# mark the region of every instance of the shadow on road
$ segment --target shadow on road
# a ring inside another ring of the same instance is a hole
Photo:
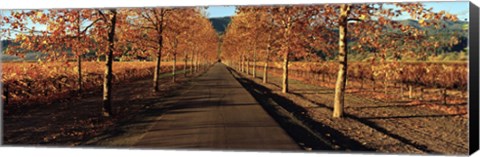
[[[303,108],[301,108],[292,101],[280,95],[274,93],[268,88],[248,79],[243,78],[233,69],[229,68],[229,70],[242,85],[254,96],[257,101],[259,101],[269,114],[277,120],[280,124],[289,134],[293,138],[299,143],[303,143],[305,147],[311,148],[313,150],[319,150],[362,151],[376,151],[373,149],[369,148],[354,140],[346,136],[340,132],[324,124],[317,122],[302,114],[303,113],[308,112]]]
[[[431,150],[426,146],[421,144],[414,143],[413,141],[399,135],[391,132],[384,128],[378,125],[374,122],[369,120],[370,119],[387,119],[387,117],[382,117],[362,118],[348,113],[344,113],[344,117],[350,118],[370,127],[382,133],[400,141],[417,149],[427,153],[436,153],[435,151]],[[311,100],[298,93],[292,93],[292,94],[302,98],[310,102],[319,106],[320,107],[333,111],[333,108],[324,104],[318,103]],[[427,115],[429,116],[424,116],[427,117],[438,117],[438,115]],[[405,118],[414,118],[413,116],[409,116],[407,117],[402,117]],[[398,118],[403,118],[401,117],[396,117]],[[456,115],[451,115],[454,116],[458,116]]]
[[[290,112],[294,116],[310,127],[315,131],[321,134],[330,133],[332,136],[325,138],[331,140],[337,140],[338,144],[349,144],[340,147],[340,149],[347,149],[352,148],[352,150],[372,150],[362,145],[358,142],[348,137],[334,129],[323,124],[313,120],[302,113],[308,112],[306,109],[297,105],[286,97],[280,94],[276,94],[276,92],[254,81],[240,77],[236,78],[258,99],[272,99],[283,108]],[[386,128],[378,124],[372,120],[390,119],[423,118],[429,118],[450,117],[461,116],[464,114],[447,114],[411,115],[406,115],[396,116],[392,115],[384,116],[362,117],[353,114],[345,113],[346,118],[354,120],[375,130],[383,134],[426,153],[437,154],[438,152],[427,146],[395,132],[390,131]],[[323,108],[332,111],[333,107],[311,100],[303,95],[312,91],[308,90],[298,90],[296,91],[291,91],[290,94],[316,105],[319,108]],[[408,108],[417,106],[419,105],[379,105],[381,106],[355,107],[346,107],[349,108],[395,108],[393,107]],[[234,70],[230,68],[231,74],[241,75]],[[316,94],[324,94],[323,91],[317,91]],[[273,85],[281,88],[276,84],[271,84]],[[339,139],[345,142],[338,142]],[[353,141],[351,146],[349,141]]]

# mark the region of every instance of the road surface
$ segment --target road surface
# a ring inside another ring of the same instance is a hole
[[[181,148],[235,150],[282,150],[287,151],[300,150],[300,148],[295,142],[246,90],[242,86],[231,74],[225,65],[217,62],[208,72],[192,81],[190,86],[181,91],[179,95],[169,98],[163,103],[168,103],[172,107],[155,122],[148,132],[136,143],[135,147],[150,148]]]

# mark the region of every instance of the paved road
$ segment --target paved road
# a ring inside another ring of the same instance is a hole
[[[136,145],[146,148],[189,148],[212,149],[219,149],[226,150],[230,149],[243,150],[301,150],[295,142],[279,125],[241,85],[230,73],[227,69],[225,65],[218,63],[202,76],[195,79],[187,89],[181,91],[180,95],[169,98],[163,103],[168,103],[172,108],[159,118],[152,127],[139,141]]]

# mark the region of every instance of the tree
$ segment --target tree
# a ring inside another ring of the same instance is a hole
[[[82,81],[81,56],[87,52],[93,47],[104,47],[95,49],[106,54],[106,65],[103,86],[103,91],[102,114],[107,117],[112,115],[111,106],[112,67],[113,59],[113,55],[115,51],[115,35],[117,22],[122,24],[123,20],[117,20],[117,9],[111,9],[106,10],[96,9],[90,9],[78,10],[64,9],[62,10],[52,10],[44,11],[38,10],[23,12],[12,12],[12,19],[5,18],[10,22],[10,28],[7,32],[15,31],[19,34],[16,35],[17,40],[22,43],[17,47],[10,47],[8,51],[14,53],[18,53],[24,51],[40,51],[48,54],[48,60],[58,61],[62,57],[68,56],[68,53],[59,54],[58,52],[69,50],[73,51],[76,56],[78,72],[78,91],[82,91]],[[33,27],[29,28],[29,22],[34,24],[47,25],[46,29],[37,30]],[[24,34],[27,30],[29,35]]]
[[[424,32],[417,29],[402,25],[391,19],[394,17],[398,17],[404,12],[410,13],[411,17],[418,20],[422,26],[437,25],[439,24],[434,20],[445,19],[450,19],[454,20],[457,18],[444,12],[436,13],[432,12],[432,9],[425,9],[422,3],[395,3],[395,9],[384,7],[384,4],[378,4],[355,4],[325,5],[320,9],[319,13],[323,16],[328,17],[328,21],[334,25],[337,25],[339,32],[339,48],[337,57],[339,63],[339,67],[336,84],[335,93],[333,117],[342,117],[343,115],[344,101],[347,71],[348,67],[348,59],[347,61],[348,50],[347,43],[349,36],[354,37],[358,39],[359,44],[357,48],[367,44],[375,49],[380,50],[381,56],[386,56],[387,50],[386,48],[393,48],[397,47],[396,43],[387,41],[377,40],[380,36],[384,35],[389,29],[400,29],[405,35],[401,38],[411,40],[423,36]],[[354,32],[354,34],[349,35],[348,32]],[[432,20],[429,22],[425,21],[427,20]]]
[[[66,51],[71,51],[75,56],[77,61],[77,65],[76,69],[78,74],[77,87],[78,92],[81,93],[83,85],[81,60],[82,62],[82,55],[89,52],[94,43],[87,34],[94,24],[100,20],[99,18],[93,18],[94,14],[94,11],[89,9],[52,9],[48,10],[33,10],[17,12],[12,10],[10,17],[4,17],[4,21],[12,26],[4,30],[4,33],[16,32],[17,41],[23,43],[17,46],[13,46],[8,49],[7,53],[17,55],[26,51],[41,52],[47,54],[47,60],[59,60],[59,57],[64,58],[68,61],[68,53],[59,54],[59,52]],[[47,27],[44,29],[36,29],[35,26],[42,26]]]
[[[227,27],[224,37],[223,43],[221,48],[223,52],[228,52],[222,54],[224,57],[229,58],[238,63],[238,68],[241,72],[245,72],[247,70],[246,65],[246,58],[247,48],[249,44],[248,41],[248,37],[245,25],[246,21],[245,18],[245,13],[239,11],[236,16],[232,17],[231,23]]]
[[[276,32],[279,28],[274,25],[274,20],[271,13],[272,7],[266,7],[259,10],[264,13],[260,21],[259,19],[260,27],[262,28],[259,33],[263,33],[264,34],[260,35],[261,41],[259,42],[263,43],[264,47],[264,62],[263,77],[262,79],[263,83],[268,83],[268,75],[269,63],[271,60],[270,58],[272,53],[275,49],[273,48],[278,47],[275,39],[276,38],[278,34]]]
[[[124,20],[118,20],[118,14],[117,9],[113,9],[103,10],[98,9],[97,11],[99,18],[103,21],[96,23],[96,28],[94,36],[95,40],[99,43],[104,43],[98,46],[105,46],[105,71],[103,79],[103,100],[102,113],[104,117],[109,117],[113,115],[111,104],[112,98],[112,80],[113,76],[112,71],[113,62],[115,49],[116,44],[115,39],[116,28],[119,22],[121,22]]]
[[[274,25],[278,25],[281,29],[282,35],[280,39],[283,43],[280,48],[280,52],[282,56],[283,64],[282,87],[282,93],[287,93],[289,88],[288,87],[288,73],[289,57],[298,57],[306,55],[304,44],[304,36],[306,29],[308,25],[308,20],[311,16],[309,13],[308,8],[300,6],[279,6],[271,10],[272,17],[274,20]]]
[[[79,91],[81,91],[82,76],[81,71],[81,55],[93,50],[98,56],[105,55],[105,73],[103,79],[103,91],[102,114],[107,117],[112,115],[112,81],[113,77],[112,68],[114,61],[114,57],[120,57],[124,55],[135,55],[145,57],[155,53],[157,59],[154,77],[154,89],[158,91],[158,76],[160,72],[160,64],[164,43],[165,30],[169,29],[170,36],[175,46],[173,53],[177,53],[177,48],[182,49],[187,40],[194,45],[196,63],[196,67],[201,63],[205,68],[212,60],[218,46],[218,39],[210,22],[201,13],[201,9],[178,9],[173,12],[167,8],[150,8],[145,10],[137,9],[107,9],[59,10],[37,11],[39,10],[18,12],[12,11],[11,17],[2,17],[1,27],[3,32],[10,36],[12,32],[16,33],[16,39],[19,44],[10,46],[6,51],[21,56],[21,52],[36,51],[41,51],[48,54],[48,59],[54,61],[62,59],[68,60],[68,53],[58,53],[70,50],[76,55],[79,75]],[[31,23],[47,25],[47,28],[36,30]],[[191,22],[195,23],[193,29],[189,28]],[[167,21],[173,27],[167,28]]]
[[[274,23],[272,11],[275,7],[242,7],[237,10],[239,10],[239,14],[243,14],[245,20],[241,23],[244,32],[242,40],[249,40],[248,45],[253,45],[252,52],[252,61],[253,59],[252,74],[253,78],[256,78],[256,71],[257,61],[259,58],[263,58],[264,65],[263,70],[263,77],[262,79],[264,83],[267,83],[268,73],[268,64],[270,60],[271,54],[273,50],[277,49],[281,45],[277,45],[281,42],[276,42],[275,38],[279,38],[280,34],[275,32],[280,31],[280,27]]]
[[[142,42],[141,45],[147,47],[156,51],[155,56],[156,64],[154,72],[153,81],[153,91],[156,92],[159,90],[159,80],[160,70],[162,55],[164,44],[164,32],[167,25],[166,21],[172,9],[170,8],[145,8],[141,9],[135,9],[135,15],[138,19],[134,21],[134,26],[135,26],[144,30],[140,34],[139,38],[136,42]]]
[[[170,44],[171,51],[170,51],[173,57],[172,76],[173,74],[172,81],[175,82],[176,80],[176,66],[178,50],[179,44],[185,44],[186,41],[190,40],[189,36],[186,36],[189,34],[186,34],[188,29],[190,29],[191,23],[196,22],[191,18],[199,17],[194,15],[196,13],[194,9],[175,9],[170,12],[170,16],[168,17],[166,21],[170,24],[166,27],[167,34],[166,32],[166,37],[168,41]],[[186,58],[184,58],[185,62],[186,64]],[[183,65],[187,67],[187,64]],[[185,56],[187,56],[186,53]]]
[[[288,61],[292,58],[300,58],[308,55],[306,34],[313,31],[307,24],[308,18],[311,14],[308,8],[297,6],[293,7],[285,6],[279,7],[239,7],[236,16],[232,18],[232,22],[228,26],[222,47],[223,51],[232,51],[228,57],[240,59],[237,64],[242,72],[249,74],[249,61],[253,60],[253,68],[252,76],[256,77],[256,63],[259,57],[265,58],[263,80],[267,83],[268,71],[268,64],[276,55],[272,52],[280,53],[284,62],[283,67],[283,78],[282,91],[287,93],[288,87]]]
[[[439,20],[456,20],[456,17],[443,11],[433,13],[432,8],[427,9],[420,3],[378,3],[374,4],[329,4],[310,6],[280,6],[265,10],[259,9],[240,9],[239,13],[234,17],[227,29],[222,50],[232,52],[226,56],[237,60],[240,71],[245,71],[245,63],[250,55],[247,48],[250,44],[243,40],[259,39],[254,37],[258,32],[253,33],[252,22],[245,19],[251,19],[257,15],[272,15],[271,25],[280,29],[275,31],[282,36],[274,37],[280,44],[279,49],[283,62],[282,93],[288,92],[288,65],[291,58],[302,58],[312,57],[309,53],[333,56],[337,56],[338,68],[334,102],[333,117],[343,117],[344,99],[347,81],[348,61],[348,51],[355,51],[365,53],[372,53],[381,58],[381,62],[385,63],[390,53],[397,60],[404,54],[411,52],[414,47],[426,47],[421,51],[414,50],[417,54],[423,52],[427,49],[433,50],[441,44],[437,41],[429,41],[429,35],[424,30],[403,24],[392,19],[405,13],[409,14],[413,19],[418,21],[420,26],[440,28]],[[389,74],[385,74],[385,88]],[[450,43],[456,44],[455,40],[451,38]],[[268,34],[260,34],[268,39]],[[267,43],[267,47],[272,45]],[[325,56],[320,56],[325,60]]]

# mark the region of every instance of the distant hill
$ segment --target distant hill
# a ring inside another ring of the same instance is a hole
[[[231,21],[231,17],[226,16],[228,17],[222,17],[210,18],[210,22],[211,21],[214,28],[218,33],[223,34],[225,31],[228,25]],[[463,21],[458,21],[454,22],[448,21],[444,21],[446,22],[441,23],[445,25],[445,27],[446,28],[437,30],[438,33],[438,31],[441,32],[446,30],[453,31],[462,31],[463,26],[469,22]],[[398,22],[404,25],[409,25],[415,28],[421,29],[426,30],[424,29],[436,30],[436,29],[431,28],[427,28],[420,26],[419,22],[416,20],[409,19],[407,20],[399,20]]]
[[[461,43],[451,48],[452,51],[459,51],[465,49],[467,46],[468,38],[467,32],[463,30],[464,26],[469,23],[465,21],[449,22],[451,21],[443,22],[446,28],[441,29],[437,29],[421,27],[417,20],[402,20],[397,22],[399,22],[405,25],[410,25],[413,27],[423,29],[428,29],[433,34],[443,34],[448,35],[448,32],[458,32],[462,37],[460,42]],[[228,25],[231,21],[231,17],[217,17],[209,19],[211,22],[215,30],[221,35],[225,32]],[[11,41],[5,40],[1,40],[2,47],[0,56],[0,60],[7,61],[22,60],[21,58],[14,56],[4,54],[4,50],[10,45],[14,44],[18,44]],[[27,53],[25,59],[26,60],[36,60],[38,56],[42,55],[39,53]]]
[[[417,20],[407,19],[409,20],[403,20],[397,21],[400,23],[404,25],[409,25],[415,28],[424,30],[428,29],[433,30],[438,30],[439,32],[447,30],[452,31],[462,31],[465,24],[468,24],[468,22],[464,21],[454,21],[456,22],[450,21],[444,21],[440,24],[445,25],[445,28],[443,29],[436,29],[428,27],[422,27]]]
[[[220,17],[210,18],[209,20],[211,21],[214,28],[217,32],[217,33],[222,34],[224,33],[227,27],[231,20],[231,17],[227,17],[229,16],[225,17]]]

